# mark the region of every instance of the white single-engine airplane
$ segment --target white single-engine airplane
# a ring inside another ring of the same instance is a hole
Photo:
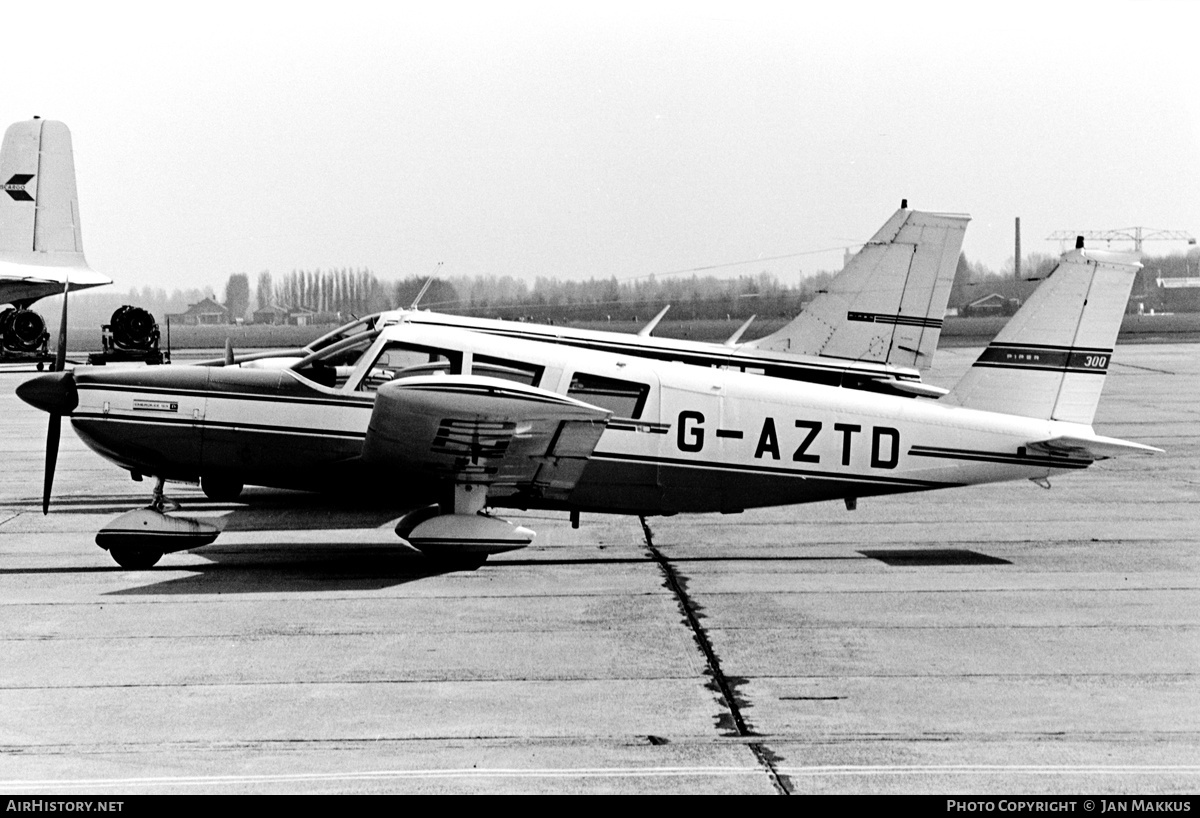
[[[932,364],[969,216],[909,210],[907,200],[848,262],[842,272],[785,327],[759,340],[737,343],[751,322],[744,323],[723,345],[653,337],[652,332],[666,312],[665,308],[637,334],[621,333],[460,316],[414,309],[387,311],[343,326],[300,350],[259,352],[230,359],[240,362],[257,361],[256,366],[283,366],[363,329],[403,323],[472,330],[507,337],[562,344],[579,348],[762,374],[788,379],[894,394],[940,397],[946,390],[921,382],[921,373]]]
[[[1159,451],[1151,447],[1096,435],[1091,425],[1138,262],[1127,257],[1080,249],[1070,252],[953,389],[936,402],[407,323],[375,329],[333,343],[285,368],[182,366],[111,370],[84,367],[34,378],[17,388],[20,398],[52,415],[43,503],[49,503],[60,418],[67,417],[88,446],[133,475],[158,478],[152,506],[122,515],[99,532],[96,540],[125,568],[149,568],[166,552],[193,548],[215,540],[217,527],[164,512],[163,481],[199,481],[209,495],[236,499],[244,485],[353,492],[397,513],[397,534],[427,555],[477,558],[529,544],[534,534],[486,512],[501,507],[591,512],[649,515],[722,511],[840,499],[853,508],[857,498],[1025,478],[1037,481],[1122,453]]]
[[[38,118],[13,124],[6,130],[0,154],[0,179],[5,186],[0,198],[0,305],[12,305],[0,313],[0,358],[43,352],[48,335],[43,318],[28,307],[40,298],[112,283],[109,278],[91,270],[84,258],[71,136],[67,126],[60,122]]]

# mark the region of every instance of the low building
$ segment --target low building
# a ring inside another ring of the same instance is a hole
[[[1163,311],[1172,312],[1195,312],[1200,311],[1200,277],[1177,277],[1157,278],[1156,283],[1159,289],[1160,301]]]
[[[270,305],[254,311],[252,315],[252,321],[256,324],[282,325],[288,323],[289,314],[287,310],[277,305]]]
[[[297,326],[307,326],[316,324],[316,318],[317,314],[313,311],[302,308],[298,308],[290,311],[288,318],[288,323]]]
[[[967,317],[996,316],[1010,315],[1014,314],[1021,304],[1017,298],[1008,298],[999,293],[992,293],[988,295],[970,302],[961,308],[961,315]]]
[[[167,314],[166,318],[170,323],[187,326],[214,325],[229,324],[229,313],[227,309],[211,298],[206,298],[199,302],[189,306],[187,311],[181,313]]]

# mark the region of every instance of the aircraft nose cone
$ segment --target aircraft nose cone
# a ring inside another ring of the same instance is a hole
[[[58,372],[37,377],[23,383],[16,388],[16,395],[27,403],[50,414],[68,415],[78,404],[78,395],[72,374],[68,372]]]

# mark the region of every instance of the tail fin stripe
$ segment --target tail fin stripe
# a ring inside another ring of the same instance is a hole
[[[1044,344],[1011,342],[991,342],[987,348],[1010,348],[1020,350],[1032,350],[1073,351],[1106,354],[1113,353],[1113,348],[1090,347],[1067,345]]]
[[[940,329],[943,325],[943,320],[936,318],[928,318],[921,316],[908,316],[897,314],[893,315],[852,311],[847,313],[847,320],[865,322],[936,328]]]
[[[1113,349],[1041,346],[1024,344],[994,344],[987,347],[973,366],[985,367],[1099,374],[1105,374],[1113,353]]]

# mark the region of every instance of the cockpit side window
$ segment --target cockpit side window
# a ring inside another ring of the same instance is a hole
[[[372,365],[358,387],[359,391],[375,392],[382,385],[398,378],[402,378],[438,374],[459,374],[462,370],[462,357],[460,352],[402,343],[393,343],[384,348]]]
[[[544,367],[519,361],[476,354],[472,359],[472,374],[507,380],[530,386],[538,386],[544,371]]]
[[[649,392],[649,386],[642,383],[619,380],[577,371],[573,377],[567,393],[569,397],[612,411],[615,417],[636,419],[640,417]]]

